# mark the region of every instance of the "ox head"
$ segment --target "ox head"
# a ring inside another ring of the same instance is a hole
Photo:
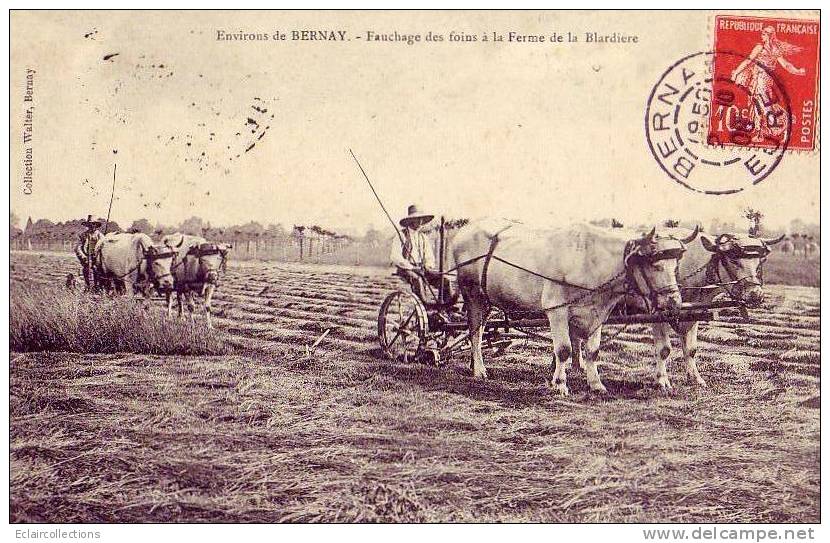
[[[230,244],[202,243],[190,248],[186,256],[189,256],[197,260],[197,281],[201,283],[210,284],[218,287],[219,279],[219,273],[226,270],[228,250],[232,248]]]
[[[772,239],[765,239],[735,234],[722,234],[713,239],[706,236],[701,236],[701,241],[705,249],[713,253],[712,263],[707,273],[707,278],[710,282],[721,284],[733,298],[741,300],[751,307],[758,307],[763,301],[764,297],[762,275],[762,264],[770,252],[769,246],[773,245],[782,241],[784,236]],[[721,268],[725,273],[726,277],[721,276]]]
[[[171,266],[176,255],[176,251],[167,246],[151,246],[145,251],[144,256],[147,263],[147,274],[156,287],[160,291],[168,291],[172,289],[174,285],[174,280],[171,271]]]
[[[670,237],[662,237],[657,235],[655,228],[639,239],[631,241],[626,245],[624,261],[629,285],[637,289],[642,296],[650,310],[655,309],[678,310],[682,301],[677,279],[678,263],[685,250],[684,241]]]

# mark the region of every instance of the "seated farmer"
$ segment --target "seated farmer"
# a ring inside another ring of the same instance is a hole
[[[74,252],[82,267],[82,274],[85,282],[86,290],[90,290],[95,287],[94,268],[94,256],[96,244],[104,235],[98,230],[102,224],[100,221],[93,220],[92,215],[89,215],[86,221],[80,223],[87,229],[79,235],[79,239],[74,248]]]
[[[426,301],[437,300],[442,277],[436,268],[436,262],[431,243],[422,227],[434,219],[433,215],[420,213],[415,205],[409,205],[407,216],[399,221],[402,227],[401,235],[394,238],[390,255],[391,261],[397,268],[397,274],[406,279],[417,296]],[[449,300],[451,296],[449,279],[443,277],[444,284],[445,300]],[[434,296],[430,296],[428,285],[432,286],[434,290]]]

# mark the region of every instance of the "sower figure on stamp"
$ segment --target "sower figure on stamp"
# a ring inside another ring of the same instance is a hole
[[[99,240],[103,238],[103,234],[98,230],[102,225],[101,221],[93,220],[92,215],[88,215],[87,220],[80,223],[87,229],[79,235],[79,239],[74,248],[75,254],[82,266],[82,273],[85,283],[87,291],[93,290],[96,286],[95,281],[95,247]]]
[[[748,90],[752,98],[752,103],[750,109],[750,119],[753,123],[752,130],[754,134],[752,141],[757,143],[764,141],[767,135],[775,137],[781,135],[776,133],[783,130],[783,126],[770,126],[769,120],[759,113],[755,104],[761,104],[768,100],[769,93],[773,92],[774,83],[771,75],[779,65],[792,75],[803,76],[807,73],[805,67],[797,68],[785,57],[799,53],[803,49],[796,45],[785,42],[777,38],[775,30],[772,26],[766,26],[760,33],[761,42],[755,45],[748,57],[743,60],[735,69],[731,75],[733,81]]]
[[[393,240],[390,258],[397,269],[397,273],[407,281],[417,296],[423,300],[428,301],[434,299],[441,304],[444,300],[437,300],[438,290],[443,279],[444,285],[445,300],[450,299],[450,283],[447,277],[442,277],[436,267],[436,261],[431,242],[422,228],[433,219],[434,215],[421,213],[415,205],[409,205],[407,215],[398,222],[402,225],[401,235]],[[429,295],[431,285],[435,290],[434,297]]]

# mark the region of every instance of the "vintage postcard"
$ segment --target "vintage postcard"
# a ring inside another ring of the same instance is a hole
[[[811,539],[805,524],[820,523],[820,20],[818,11],[12,11],[10,48],[10,520],[14,523],[409,523],[530,522],[591,524],[718,523],[726,532],[665,534],[645,526],[634,539],[730,539],[728,525],[747,522],[753,539]]]

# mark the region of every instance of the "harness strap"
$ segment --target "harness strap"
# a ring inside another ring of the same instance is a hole
[[[145,254],[145,256],[141,259],[137,265],[133,267],[124,274],[120,275],[114,275],[113,277],[120,280],[134,272],[140,269],[141,263],[143,261],[147,261],[148,265],[152,260],[167,258],[175,258],[175,254],[167,254],[151,256]],[[172,273],[167,273],[153,278],[155,280],[172,275]],[[148,275],[152,275],[149,272]]]
[[[496,260],[506,265],[547,281],[568,287],[583,290],[582,294],[564,302],[541,309],[547,311],[575,304],[594,294],[601,292],[613,286],[616,281],[625,275],[626,282],[625,294],[629,294],[630,287],[634,287],[635,291],[644,299],[650,308],[651,302],[647,295],[643,294],[633,274],[633,268],[640,268],[636,266],[630,266],[626,263],[621,271],[599,286],[595,287],[588,287],[571,283],[562,279],[552,278],[506,260],[494,254],[499,241],[499,235],[511,227],[513,225],[508,225],[494,235],[491,239],[487,253],[464,261],[444,273],[445,276],[463,267],[484,259],[484,263],[479,283],[486,302],[489,306],[493,306],[487,290],[489,266],[492,260]],[[670,287],[655,289],[646,275],[640,271],[641,275],[649,291],[649,295],[655,297],[662,293],[675,290]],[[634,250],[634,245],[625,248],[626,254]],[[502,310],[506,317],[508,311]]]
[[[485,261],[482,272],[481,281],[482,288],[486,293],[487,275],[491,260],[495,260],[501,263],[542,279],[565,286],[575,288],[589,292],[595,290],[594,288],[576,284],[560,279],[553,278],[526,268],[502,258],[494,254],[497,245],[499,241],[499,235],[513,226],[508,225],[493,236],[487,253],[478,256],[464,261],[444,273],[446,275],[454,272],[463,267],[474,263],[484,259]]]
[[[542,311],[548,311],[576,304],[586,299],[595,294],[601,293],[609,289],[618,280],[626,274],[625,269],[594,289],[589,289],[582,287],[577,288],[584,288],[585,292],[573,298],[559,304],[543,308]],[[576,286],[563,282],[561,283],[567,286]],[[627,294],[627,290],[621,294]]]
[[[507,265],[548,281],[566,286],[588,291],[594,290],[592,288],[572,283],[559,279],[555,279],[533,271],[508,261],[493,254],[492,259],[496,260]]]
[[[486,253],[459,263],[454,267],[442,274],[449,275],[464,267],[484,259],[492,259],[519,270],[542,279],[565,286],[587,291],[593,290],[593,288],[576,284],[560,279],[553,278],[526,268],[502,258],[489,251]],[[491,249],[495,249],[491,240]],[[485,264],[489,267],[489,262]]]
[[[139,264],[135,266],[128,271],[124,274],[120,275],[115,275],[114,277],[119,280],[122,279],[127,276],[136,271],[140,268],[140,262]]]
[[[446,273],[454,271],[462,267],[484,259],[480,280],[480,284],[487,306],[493,306],[487,290],[489,266],[493,259],[506,265],[542,279],[548,281],[568,287],[579,289],[585,291],[583,294],[559,304],[542,309],[546,311],[556,309],[577,303],[595,293],[605,290],[626,273],[625,269],[611,278],[600,286],[595,288],[574,284],[561,279],[552,278],[506,260],[494,254],[499,241],[499,235],[513,226],[509,225],[498,231],[492,238],[487,253],[460,263]],[[506,319],[509,313],[501,307]]]
[[[456,266],[444,272],[443,271],[443,275],[449,275],[455,272],[459,269],[463,267],[474,263],[487,257],[487,254],[483,254],[476,257],[469,259],[457,264]]]
[[[480,281],[480,286],[484,295],[484,298],[488,306],[492,306],[487,289],[487,283],[489,267],[496,247],[499,240],[497,233],[491,240],[488,251],[485,257],[482,269]]]

